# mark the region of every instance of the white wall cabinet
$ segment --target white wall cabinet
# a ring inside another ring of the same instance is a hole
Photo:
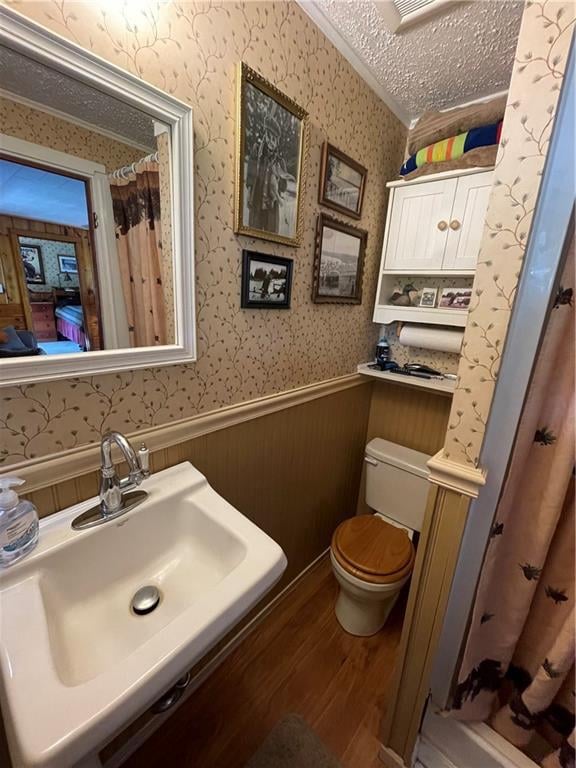
[[[454,204],[457,182],[454,178],[398,188],[394,188],[389,205],[391,210],[386,240],[385,261],[386,269],[393,270],[427,271],[442,269],[450,231],[448,224]]]
[[[485,215],[493,179],[493,171],[489,169],[468,169],[423,177],[410,182],[398,181],[387,184],[391,191],[389,201],[374,319],[378,323],[405,321],[463,326],[466,322],[467,310],[411,307],[397,307],[387,303],[395,285],[402,282],[401,276],[416,278],[430,276],[429,286],[434,287],[434,277],[474,277],[484,226]]]

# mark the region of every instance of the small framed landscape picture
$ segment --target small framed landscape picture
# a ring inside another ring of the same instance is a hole
[[[247,309],[286,309],[290,308],[293,263],[292,259],[287,259],[247,250],[243,250],[241,307]]]
[[[27,245],[20,242],[19,246],[27,284],[45,284],[44,268],[41,251],[41,247],[36,245]]]
[[[76,257],[74,256],[58,254],[57,259],[58,257],[59,268],[60,272],[65,273],[78,273],[78,267]]]
[[[437,288],[432,288],[424,287],[421,291],[419,306],[429,308],[433,308],[436,306],[436,302],[438,290]]]
[[[335,303],[360,304],[362,300],[362,284],[364,260],[367,237],[367,232],[324,215],[320,213],[317,224],[313,288],[313,302],[318,303]]]
[[[458,309],[469,309],[472,293],[472,288],[443,288],[441,294],[439,303],[439,307],[443,308]]]
[[[365,168],[348,156],[327,142],[323,144],[319,194],[319,203],[325,206],[356,219],[360,219],[361,215],[367,172]]]

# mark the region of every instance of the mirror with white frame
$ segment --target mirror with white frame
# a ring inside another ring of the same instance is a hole
[[[185,362],[195,360],[192,165],[192,113],[187,105],[31,22],[12,10],[3,7],[0,37],[0,341],[1,384],[11,384]]]

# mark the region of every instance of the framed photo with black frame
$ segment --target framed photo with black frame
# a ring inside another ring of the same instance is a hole
[[[241,308],[248,309],[290,309],[293,266],[293,260],[248,250],[242,250],[242,273]]]

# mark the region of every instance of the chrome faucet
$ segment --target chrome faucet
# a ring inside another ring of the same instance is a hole
[[[111,519],[118,517],[142,502],[147,496],[146,491],[138,491],[131,493],[125,493],[137,487],[146,478],[150,475],[149,468],[149,451],[143,442],[137,453],[125,435],[115,431],[109,431],[101,439],[101,477],[99,494],[100,502],[97,506],[93,507],[73,520],[72,527],[76,529],[91,527],[106,522]],[[129,473],[127,477],[120,479],[112,460],[111,453],[113,445],[117,445],[121,451],[129,467]]]
[[[101,447],[101,477],[99,497],[103,515],[115,514],[124,507],[124,491],[133,489],[141,483],[143,479],[149,476],[149,451],[143,443],[137,454],[126,437],[119,432],[111,431],[102,436]],[[111,458],[111,449],[113,444],[117,445],[123,454],[129,466],[129,474],[127,478],[120,479]]]

